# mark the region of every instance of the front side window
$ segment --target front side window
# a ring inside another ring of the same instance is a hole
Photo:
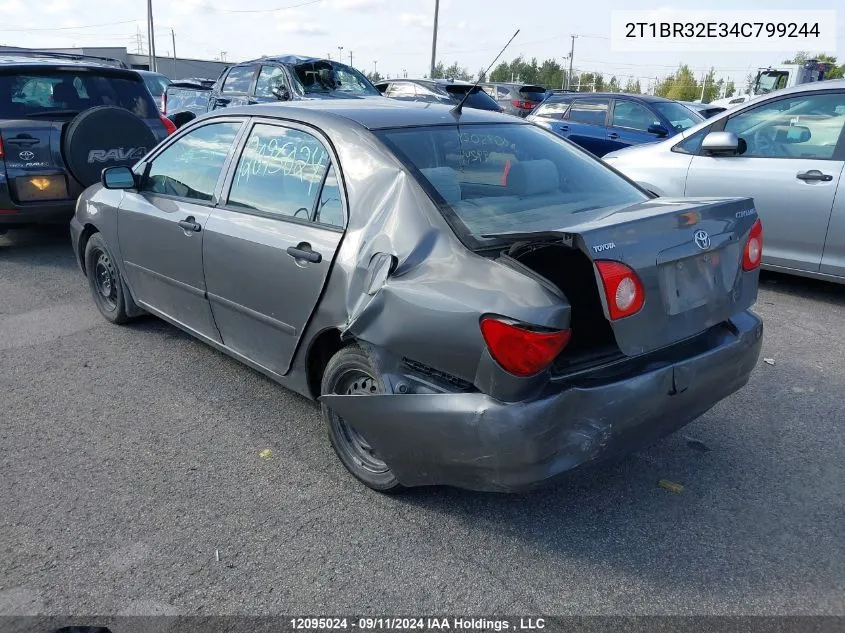
[[[256,83],[255,96],[272,98],[276,96],[274,91],[286,86],[285,73],[283,69],[277,66],[262,66]]]
[[[141,191],[157,194],[170,195],[198,201],[210,201],[228,154],[242,123],[238,122],[222,122],[205,125],[195,129],[178,139],[154,159],[141,186]]]
[[[511,124],[444,126],[383,130],[376,133],[421,182],[457,233],[481,243],[493,236],[511,232],[531,232],[560,229],[575,222],[595,219],[622,207],[648,200],[646,195],[602,164],[553,134],[533,125]]]
[[[745,142],[745,151],[741,154],[747,157],[832,159],[845,123],[845,93],[829,93],[801,94],[771,101],[729,117],[724,130],[732,132]]]
[[[248,93],[255,70],[255,66],[241,66],[232,68],[226,78],[222,88],[222,93]]]
[[[577,99],[572,104],[569,110],[568,119],[572,121],[593,125],[601,126],[605,125],[606,117],[609,104],[609,100],[605,99]]]
[[[660,120],[646,107],[633,101],[622,100],[616,102],[614,106],[613,121],[612,126],[647,132],[650,126],[654,124],[660,124]]]
[[[313,135],[299,130],[268,124],[258,124],[252,130],[237,166],[227,203],[229,207],[257,211],[281,217],[294,217],[305,221],[315,219],[322,185],[330,165],[330,156],[323,144]],[[333,217],[329,209],[323,213],[327,217]]]

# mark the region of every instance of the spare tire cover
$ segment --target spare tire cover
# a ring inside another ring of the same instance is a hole
[[[113,106],[100,106],[81,112],[67,126],[64,133],[63,148],[64,159],[73,177],[86,187],[99,182],[103,168],[115,166],[132,166],[157,144],[156,137],[146,122],[128,110]]]

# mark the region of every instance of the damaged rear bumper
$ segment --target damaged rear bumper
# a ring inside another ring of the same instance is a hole
[[[684,426],[745,385],[759,357],[763,327],[758,317],[748,310],[732,318],[732,331],[725,334],[714,347],[688,358],[599,386],[576,386],[551,383],[538,398],[514,403],[503,403],[481,393],[385,395],[362,396],[330,395],[320,399],[363,435],[406,486],[447,485],[482,491],[518,491],[534,488],[581,464],[637,449]]]

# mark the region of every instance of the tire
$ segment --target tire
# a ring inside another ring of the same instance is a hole
[[[355,431],[338,415],[323,404],[322,411],[330,442],[339,459],[351,474],[371,489],[384,493],[397,493],[405,489],[399,482],[391,470],[373,451],[362,436]],[[330,360],[324,372],[321,385],[321,395],[345,393],[386,393],[386,389],[372,360],[366,352],[356,345],[350,345],[338,351]]]
[[[126,292],[118,269],[113,258],[100,234],[95,232],[87,242],[84,256],[86,275],[96,306],[105,319],[114,324],[124,324],[130,320],[126,310]]]

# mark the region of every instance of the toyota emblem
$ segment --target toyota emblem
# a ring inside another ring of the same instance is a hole
[[[27,150],[26,150],[19,153],[19,158],[22,160],[27,161],[31,161],[35,156],[34,152]]]
[[[696,244],[700,249],[704,250],[709,249],[711,245],[710,236],[705,230],[699,230],[694,233],[694,240]]]

